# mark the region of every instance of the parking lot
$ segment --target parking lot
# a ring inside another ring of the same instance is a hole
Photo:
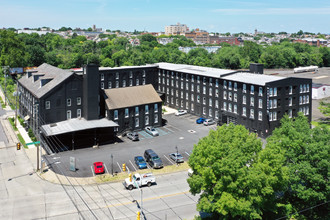
[[[162,127],[156,128],[159,133],[159,136],[154,137],[143,130],[139,131],[138,132],[140,140],[134,142],[126,137],[120,137],[120,140],[114,144],[104,145],[97,148],[89,148],[62,152],[55,154],[46,156],[45,160],[51,165],[55,172],[68,176],[81,177],[90,177],[94,175],[93,168],[93,163],[99,161],[103,162],[105,167],[105,173],[117,173],[123,171],[124,162],[128,171],[137,171],[138,167],[134,162],[134,156],[143,156],[145,149],[152,149],[156,152],[163,162],[164,166],[176,164],[174,163],[176,162],[170,159],[169,154],[176,152],[176,147],[178,148],[178,152],[183,156],[185,163],[189,158],[189,157],[192,152],[194,144],[197,144],[200,138],[208,135],[210,129],[216,129],[216,125],[206,126],[202,124],[196,124],[197,117],[189,114],[180,116],[176,116],[173,114],[169,114],[162,117],[167,120],[167,124]],[[76,164],[76,172],[70,171],[70,157],[74,157]],[[147,168],[150,168],[149,163]]]

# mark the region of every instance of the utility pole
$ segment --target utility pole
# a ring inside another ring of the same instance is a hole
[[[113,155],[111,153],[111,160],[112,162],[111,171],[113,177]]]
[[[17,121],[18,113],[17,115],[18,108],[17,104],[18,106],[18,98],[19,94],[18,89],[18,81],[16,78],[16,102],[15,117],[15,128],[17,128]]]
[[[2,68],[4,72],[5,82],[4,94],[5,96],[5,107],[7,103],[6,101],[7,101],[6,91],[7,89],[6,90],[7,86],[7,82],[6,81],[7,75],[7,71],[9,68],[9,66],[3,66]]]

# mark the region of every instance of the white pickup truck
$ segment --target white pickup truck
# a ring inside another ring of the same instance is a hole
[[[153,182],[154,184],[156,181],[155,177],[151,173],[141,174],[137,173],[133,175],[132,180],[131,182],[130,179],[131,178],[126,178],[124,182],[123,183],[126,188],[127,189],[131,190],[134,188],[135,188],[147,185],[147,186],[151,186]]]

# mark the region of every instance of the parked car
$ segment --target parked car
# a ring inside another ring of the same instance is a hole
[[[145,160],[147,161],[152,168],[162,168],[163,166],[162,160],[159,157],[152,149],[147,149],[149,150],[145,150],[144,155]]]
[[[204,123],[204,122],[206,119],[202,117],[201,117],[197,119],[196,122],[197,124],[201,124]]]
[[[203,123],[205,126],[212,125],[216,123],[213,119],[206,119]]]
[[[176,116],[180,116],[188,113],[187,112],[186,110],[178,110],[175,114]]]
[[[139,140],[139,136],[137,132],[129,132],[128,134],[127,132],[127,137],[133,141],[138,141]]]
[[[93,163],[94,169],[94,173],[97,174],[103,174],[105,170],[103,163],[104,162],[95,162]]]
[[[177,163],[181,163],[185,161],[184,160],[183,156],[179,153],[173,153],[169,154],[169,157],[174,161]]]
[[[126,178],[122,185],[124,185],[126,189],[132,190],[134,188],[144,186],[146,185],[150,187],[152,184],[156,182],[156,178],[152,175],[152,173],[141,174],[141,175],[138,173],[134,174],[131,181],[130,178]]]
[[[158,131],[154,128],[150,126],[146,126],[148,127],[145,127],[145,131],[151,135],[154,136],[159,136],[159,135]]]
[[[145,160],[142,156],[138,156],[134,157],[135,164],[137,165],[139,169],[143,169],[147,168],[147,164]]]

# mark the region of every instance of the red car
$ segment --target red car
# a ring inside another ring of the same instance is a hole
[[[104,173],[104,168],[105,170],[103,163],[104,162],[95,162],[94,164],[93,162],[94,168],[95,175],[96,174],[100,174]]]

